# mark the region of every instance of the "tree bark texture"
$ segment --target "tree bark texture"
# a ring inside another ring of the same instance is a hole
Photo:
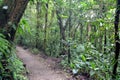
[[[11,41],[15,40],[14,39],[14,35],[15,37],[16,30],[18,26],[18,22],[19,23],[22,16],[24,12],[29,1],[30,0],[4,0],[4,2],[3,6],[8,6],[8,9],[6,10],[6,14],[3,14],[7,16],[6,21],[7,22],[3,24],[2,22],[0,25],[0,29],[2,29],[3,30],[4,28],[4,32],[3,33],[5,34],[6,38],[7,39]],[[3,8],[1,8],[1,12],[3,13],[3,9],[2,11]],[[2,20],[1,18],[0,23]]]
[[[46,50],[47,42],[47,32],[48,20],[48,10],[49,6],[47,2],[45,5],[46,5],[46,9],[45,18],[45,22],[44,35],[44,52]]]
[[[37,1],[36,5],[37,15],[37,20],[36,33],[36,48],[38,48],[39,35],[39,29],[41,25],[40,26],[40,21],[41,13],[40,15],[41,11],[41,5],[40,1]]]
[[[60,30],[60,41],[61,41],[60,45],[61,49],[61,53],[59,54],[64,55],[66,55],[64,54],[68,51],[65,50],[65,44],[61,42],[63,41],[66,41],[65,32],[66,28],[68,24],[69,18],[66,22],[66,25],[64,27],[62,19],[60,16],[60,9],[55,11],[57,12],[56,13],[57,17]]]
[[[119,30],[118,25],[119,27],[119,22],[120,8],[120,0],[117,0],[117,5],[115,17],[114,27],[115,29],[115,59],[114,57],[115,61],[114,59],[113,73],[113,77],[114,79],[117,74],[118,61],[120,49],[119,38]]]

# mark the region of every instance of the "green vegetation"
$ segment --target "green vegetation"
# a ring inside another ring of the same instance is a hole
[[[38,50],[42,50],[44,51],[46,55],[51,56],[58,57],[62,58],[61,64],[67,69],[70,69],[73,75],[82,75],[86,76],[91,79],[96,80],[112,80],[110,79],[120,80],[120,61],[119,57],[120,49],[120,30],[119,25],[120,1],[118,0],[30,0],[26,10],[22,18],[22,20],[21,17],[22,13],[23,13],[28,2],[27,1],[29,0],[26,0],[24,4],[25,5],[20,6],[16,8],[10,7],[14,9],[12,9],[7,12],[10,13],[9,11],[14,11],[12,12],[11,13],[12,17],[9,15],[8,19],[4,24],[0,23],[0,28],[2,24],[5,29],[2,29],[7,35],[3,33],[5,35],[0,35],[0,70],[2,74],[0,74],[1,78],[3,79],[7,79],[6,77],[14,78],[15,79],[21,77],[21,71],[24,70],[22,64],[17,58],[15,54],[14,47],[9,47],[11,46],[10,42],[13,42],[13,38],[15,38],[15,43],[33,49],[32,52],[36,54],[40,51]],[[6,23],[11,23],[12,27],[8,24],[8,27],[6,27]],[[22,0],[13,1],[15,0],[11,1],[16,3],[20,1],[22,2]],[[9,1],[7,2],[11,4],[15,7],[17,7],[16,6],[11,3]],[[19,15],[16,18],[15,15]],[[0,0],[0,4],[2,1]],[[116,3],[117,1],[117,5],[116,7]],[[20,18],[20,22],[19,24],[19,20]],[[6,65],[5,67],[2,65]],[[22,9],[22,12],[18,12],[21,11]],[[1,63],[4,62],[5,60],[5,63]],[[15,34],[16,31],[16,36]],[[3,37],[5,36],[6,38]],[[15,61],[14,63],[12,62]],[[7,73],[6,71],[7,68]],[[8,76],[11,75],[13,76]],[[19,79],[22,80],[24,79]]]
[[[3,3],[7,1],[3,0],[5,1],[1,0],[0,1],[0,80],[26,80],[28,79],[24,76],[26,72],[25,73],[25,69],[23,65],[23,64],[16,55],[16,50],[14,49],[16,49],[14,44],[13,42],[8,40],[6,36],[6,32],[4,27],[3,29],[5,23],[6,26],[7,13],[6,15],[7,12],[4,8],[3,10],[3,5],[8,5]],[[8,35],[11,36],[13,35]]]
[[[24,72],[25,74],[25,68],[24,70],[23,64],[17,57],[15,53],[16,52],[14,47],[11,47],[11,45],[6,39],[5,41],[5,37],[1,34],[0,35],[0,80],[24,80],[28,79],[24,77],[23,74]]]
[[[24,45],[28,47],[36,48],[40,50],[42,50],[48,55],[58,57],[62,57],[63,59],[60,63],[66,68],[70,67],[70,70],[71,68],[73,74],[83,74],[87,73],[88,74],[90,78],[97,80],[109,80],[111,79],[113,74],[112,74],[114,62],[114,53],[115,47],[114,42],[115,44],[114,35],[114,22],[115,8],[116,8],[114,0],[108,0],[110,1],[104,0],[105,1],[97,0],[46,0],[41,0],[43,1],[34,0],[34,3],[30,2],[20,23],[17,35],[17,37],[16,41],[20,44]],[[120,78],[119,71],[120,73],[120,64],[118,67],[118,71],[117,80],[119,80]]]

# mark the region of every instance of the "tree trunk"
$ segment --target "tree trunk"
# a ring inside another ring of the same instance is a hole
[[[88,23],[87,30],[87,41],[90,42],[90,37],[91,27],[91,23]]]
[[[69,18],[65,21],[65,25],[63,25],[63,21],[60,15],[61,15],[61,13],[62,9],[60,8],[56,10],[56,13],[59,26],[60,30],[60,39],[61,43],[60,41],[61,52],[60,55],[64,55],[68,52],[65,50],[66,44],[63,44],[65,43],[61,41],[66,41],[66,37],[65,32],[69,22]]]
[[[46,9],[45,18],[45,22],[44,35],[45,35],[44,38],[44,52],[46,48],[46,42],[47,44],[46,40],[47,36],[47,32],[48,20],[48,3],[46,3]]]
[[[36,5],[37,15],[37,20],[36,33],[36,48],[38,48],[39,35],[40,22],[40,18],[41,6],[40,1],[37,1]]]
[[[94,45],[97,49],[97,45],[98,41],[97,43],[96,35],[95,35],[94,40]],[[95,25],[93,25],[94,29],[95,34],[96,33],[97,31],[97,29]]]
[[[15,37],[16,30],[18,26],[18,22],[19,23],[21,18],[23,14],[25,9],[26,9],[27,3],[28,5],[29,0],[4,0],[4,5],[3,3],[4,8],[6,6],[9,8],[7,9],[0,8],[2,9],[0,10],[2,14],[3,13],[5,15],[4,19],[5,18],[7,19],[5,20],[6,22],[3,23],[5,24],[0,24],[0,29],[3,30],[3,34],[5,35],[7,40],[12,41],[14,40],[14,35]],[[0,21],[1,23],[3,19],[0,19]]]
[[[105,29],[104,40],[104,53],[106,53],[106,49],[107,43],[107,31],[105,27]]]
[[[69,8],[69,38],[71,38],[71,27],[72,29],[71,20],[72,13],[71,8],[71,0],[68,1],[70,1],[69,6],[70,10]],[[69,41],[68,43],[68,61],[69,65],[71,61],[70,62],[71,58],[71,53],[70,48],[71,46]]]
[[[57,16],[58,22],[60,29],[60,41],[63,41],[61,40],[65,41],[66,40],[65,37],[65,28],[64,28],[62,20],[59,14],[60,14],[60,11],[58,10],[56,10],[56,14]],[[64,50],[65,44],[61,42],[60,42],[61,49],[62,49],[60,54],[63,55],[65,54],[65,48]]]
[[[80,31],[80,42],[82,45],[83,41],[83,26],[81,22]]]
[[[115,20],[114,24],[115,28],[115,57],[113,71],[113,77],[114,79],[117,74],[117,72],[118,62],[119,54],[120,50],[119,52],[120,48],[119,39],[119,28],[118,27],[119,23],[119,19],[120,9],[120,0],[117,0],[117,7],[115,16]]]

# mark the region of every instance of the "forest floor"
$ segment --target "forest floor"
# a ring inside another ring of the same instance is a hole
[[[72,80],[74,79],[70,79],[70,75],[63,71],[56,63],[57,62],[56,59],[55,59],[51,57],[47,57],[42,55],[42,51],[41,54],[35,55],[31,53],[28,49],[23,49],[22,47],[18,46],[16,47],[17,51],[17,54],[18,56],[26,66],[27,72],[28,70],[28,75],[27,75],[29,80]],[[58,62],[59,64],[59,61]]]

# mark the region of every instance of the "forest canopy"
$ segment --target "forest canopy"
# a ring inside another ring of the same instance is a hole
[[[25,0],[27,1],[21,0],[11,0],[11,2],[7,0],[1,1],[3,0],[0,0],[0,4],[3,6],[2,4],[7,3],[5,4],[9,7],[5,16],[5,22],[0,16],[0,21],[4,23],[5,24],[0,25],[1,29],[1,33],[6,37],[5,39],[16,44],[27,47],[28,48],[32,48],[33,53],[38,53],[38,51],[42,51],[48,56],[56,57],[62,59],[60,63],[61,63],[64,68],[69,69],[70,69],[70,72],[74,75],[84,75],[88,77],[89,79],[98,80],[109,80],[114,79],[119,80],[120,78],[120,60],[119,56],[120,50],[120,30],[119,25],[120,1],[118,0],[63,0]]]

